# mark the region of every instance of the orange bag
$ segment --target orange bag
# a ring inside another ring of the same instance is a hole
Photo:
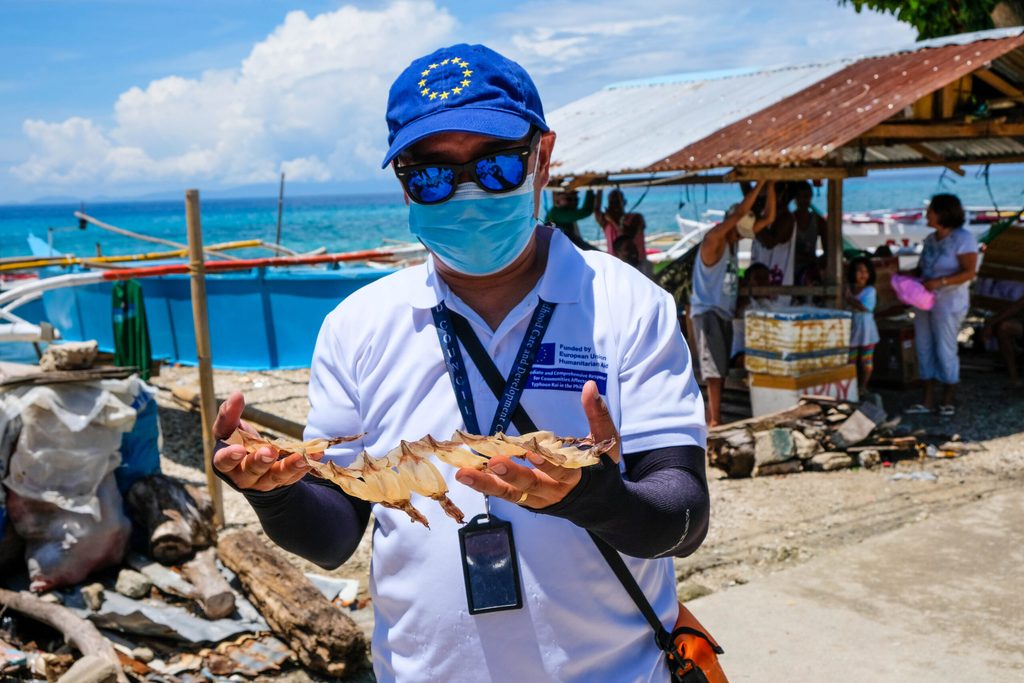
[[[670,647],[664,648],[673,682],[680,683],[729,683],[718,661],[718,655],[724,652],[694,615],[680,601],[678,617],[670,637]]]

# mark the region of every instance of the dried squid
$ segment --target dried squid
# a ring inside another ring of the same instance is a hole
[[[448,489],[447,484],[438,470],[428,458],[434,452],[425,440],[418,442],[409,442],[402,440],[398,449],[388,453],[399,476],[413,492],[433,499],[438,502],[446,514],[460,524],[465,522],[463,512],[447,497]]]
[[[354,441],[365,435],[344,436],[330,439],[319,438],[301,442],[289,439],[269,439],[261,435],[251,433],[238,427],[224,443],[235,445],[243,445],[248,455],[253,455],[261,448],[269,448],[276,457],[285,456],[297,453],[306,456],[323,453],[330,447],[343,443]]]
[[[451,441],[461,443],[488,457],[502,456],[523,458],[529,452],[535,453],[556,466],[567,468],[580,468],[595,464],[599,461],[600,456],[609,452],[614,448],[617,442],[614,438],[596,442],[591,437],[583,438],[559,437],[548,431],[539,431],[517,436],[506,435],[500,432],[493,436],[480,436],[468,434],[457,430]]]

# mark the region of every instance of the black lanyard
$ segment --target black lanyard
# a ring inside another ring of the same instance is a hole
[[[474,434],[481,434],[480,427],[465,367],[456,337],[461,340],[471,355],[477,355],[483,348],[467,321],[459,315],[452,313],[442,301],[432,309],[435,326],[454,393],[467,430]],[[555,309],[555,304],[540,300],[535,310],[499,399],[497,408],[488,434],[492,435],[506,430],[515,413],[520,410],[519,404],[525,384]]]

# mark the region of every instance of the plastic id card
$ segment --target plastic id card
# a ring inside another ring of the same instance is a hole
[[[475,517],[458,531],[469,614],[473,615],[498,611],[518,609],[523,606],[519,572],[511,526],[508,522],[487,514],[482,514]]]

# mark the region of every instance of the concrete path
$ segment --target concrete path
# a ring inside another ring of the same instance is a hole
[[[1015,488],[809,561],[798,567],[691,602],[691,609],[727,650],[722,664],[732,683],[757,682],[900,683],[966,681],[993,683],[1024,682],[1024,491]]]

